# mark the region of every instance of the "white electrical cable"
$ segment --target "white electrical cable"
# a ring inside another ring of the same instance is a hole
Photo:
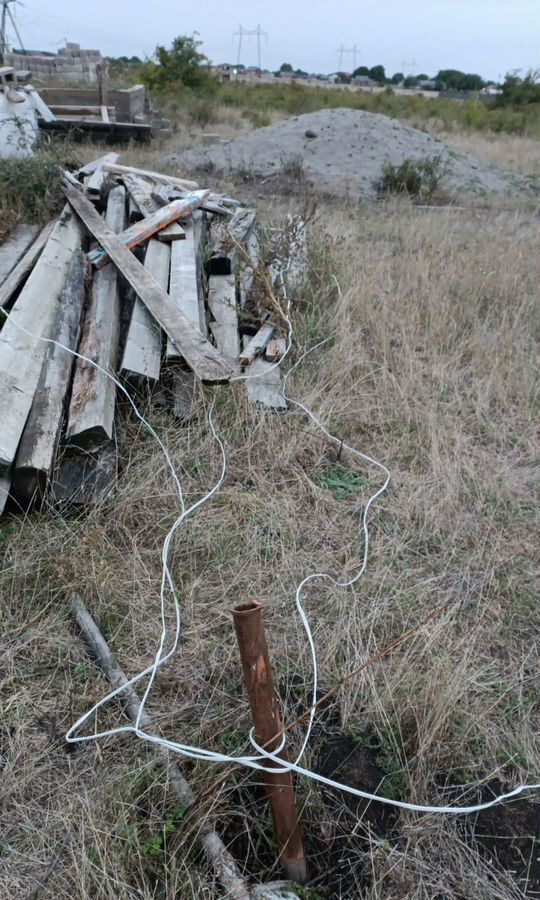
[[[177,490],[180,503],[180,512],[165,538],[161,555],[162,567],[160,598],[162,628],[158,649],[152,664],[98,701],[71,726],[66,735],[66,741],[72,743],[85,742],[126,733],[133,733],[143,740],[160,746],[190,759],[227,764],[242,765],[249,768],[273,772],[293,771],[333,788],[369,800],[420,813],[465,814],[484,810],[517,796],[527,790],[539,790],[540,784],[522,785],[487,802],[465,807],[420,805],[392,799],[356,789],[307,769],[299,765],[308,743],[313,726],[317,691],[317,658],[313,636],[302,602],[302,593],[305,586],[315,579],[324,579],[339,587],[350,587],[360,579],[366,569],[369,547],[368,513],[372,505],[386,491],[391,474],[385,465],[342,441],[330,433],[311,410],[285,393],[288,378],[306,356],[326,342],[321,342],[302,355],[284,378],[284,396],[287,400],[305,413],[328,439],[359,459],[378,468],[385,476],[383,485],[370,497],[364,508],[361,522],[364,544],[362,563],[357,573],[348,581],[341,581],[326,573],[311,573],[298,585],[295,596],[296,607],[303,625],[311,652],[313,668],[313,701],[303,743],[295,762],[285,762],[277,757],[287,741],[284,733],[278,748],[271,752],[259,747],[251,731],[249,740],[257,752],[256,756],[232,756],[172,741],[147,733],[141,727],[140,721],[158,669],[168,661],[176,651],[180,637],[181,611],[168,561],[170,547],[174,536],[185,520],[218,492],[226,477],[227,461],[224,445],[215,427],[213,419],[213,402],[208,414],[209,427],[221,453],[221,470],[217,481],[202,498],[186,508],[182,485],[168,451],[154,429],[140,412],[126,389],[116,377],[91,359],[55,340],[31,333],[21,325],[5,309],[1,309],[2,314],[30,338],[54,345],[93,366],[112,381],[127,398],[136,416],[148,429],[163,453]],[[117,727],[79,736],[79,731],[100,708],[148,675],[150,676],[135,724]],[[167,586],[173,598],[175,610],[175,629],[171,648],[164,654],[168,633],[166,618],[166,596]],[[282,290],[287,302],[288,343],[284,357],[289,354],[292,344],[291,301],[287,294],[285,282],[281,271]],[[246,380],[260,375],[237,375],[231,380]],[[276,764],[276,768],[269,768],[262,760],[270,760]],[[260,374],[266,374],[280,363],[275,363]]]

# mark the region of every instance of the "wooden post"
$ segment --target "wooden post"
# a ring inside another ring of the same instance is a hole
[[[282,727],[271,664],[266,641],[263,619],[263,606],[256,600],[232,608],[232,614],[242,662],[245,683],[257,740],[259,745],[273,751],[279,746],[279,740],[275,736],[280,733]],[[275,773],[270,771],[264,774],[265,788],[271,810],[275,834],[280,854],[280,862],[287,876],[298,883],[304,883],[308,875],[290,771]],[[276,764],[269,760],[262,762],[269,768],[275,768]],[[277,755],[286,762],[287,755],[284,749]]]

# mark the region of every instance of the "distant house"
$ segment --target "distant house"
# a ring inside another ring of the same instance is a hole
[[[250,77],[255,77],[260,78],[262,74],[262,70],[256,66],[249,66],[245,68],[243,75]]]
[[[502,90],[495,84],[488,84],[482,89],[480,93],[485,95],[492,96],[502,94]]]
[[[422,80],[417,83],[417,87],[422,90],[433,91],[437,90],[437,81],[430,79]]]
[[[230,81],[235,79],[237,74],[237,67],[232,64],[223,63],[213,67],[213,71],[216,76],[222,81]]]
[[[359,75],[352,78],[352,83],[358,86],[368,87],[374,86],[378,83],[372,79],[368,76],[364,75]]]

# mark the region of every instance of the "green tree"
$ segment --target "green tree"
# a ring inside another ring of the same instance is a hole
[[[210,72],[209,61],[207,57],[198,50],[202,42],[196,40],[195,36],[178,36],[173,41],[170,49],[160,46],[156,47],[155,60],[148,60],[142,68],[141,79],[149,89],[163,90],[175,85],[182,85],[189,88],[198,90],[211,88],[215,82]]]
[[[366,66],[361,66],[356,68],[352,74],[353,77],[364,76],[369,76],[369,68]]]
[[[473,91],[482,89],[486,84],[480,75],[472,73],[465,73],[459,70],[447,69],[449,70],[440,70],[435,77],[435,81],[444,83],[447,89],[461,91]]]
[[[390,80],[391,84],[398,85],[402,83],[400,82],[403,82],[405,77],[403,73],[399,72],[394,74]]]
[[[524,77],[520,77],[517,72],[507,73],[502,88],[502,93],[498,95],[495,102],[497,106],[505,106],[524,107],[536,103],[540,103],[540,70],[530,70]]]
[[[283,63],[280,68],[279,71],[283,73],[292,73],[293,71],[293,67],[291,64],[287,63]]]
[[[374,81],[380,84],[384,84],[386,82],[386,78],[385,69],[383,65],[377,65],[369,69],[369,77]]]

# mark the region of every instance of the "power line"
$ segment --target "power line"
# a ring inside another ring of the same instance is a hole
[[[404,75],[408,74],[414,77],[416,69],[417,63],[418,62],[414,59],[410,60],[402,60],[401,63],[403,70]],[[407,66],[411,67],[410,70],[407,74],[406,69]]]
[[[353,71],[355,71],[357,67],[356,63],[357,61],[357,56],[360,52],[360,48],[355,43],[352,47],[348,48],[341,44],[339,48],[334,52],[339,53],[339,62],[338,71],[341,72],[343,71],[343,58],[345,54],[350,54],[353,58]]]
[[[247,29],[240,23],[238,30],[233,33],[233,38],[238,36],[237,65],[240,65],[242,49],[242,39],[245,37],[255,36],[257,39],[258,67],[260,69],[262,68],[261,63],[261,38],[264,37],[266,41],[268,38],[268,34],[261,29],[261,25],[259,23],[255,29]]]
[[[24,51],[23,43],[16,23],[11,10],[9,7],[10,4],[16,2],[16,0],[1,0],[2,6],[2,13],[0,23],[0,52],[2,55],[8,50],[7,29],[7,20],[9,19],[18,41],[21,50]]]

